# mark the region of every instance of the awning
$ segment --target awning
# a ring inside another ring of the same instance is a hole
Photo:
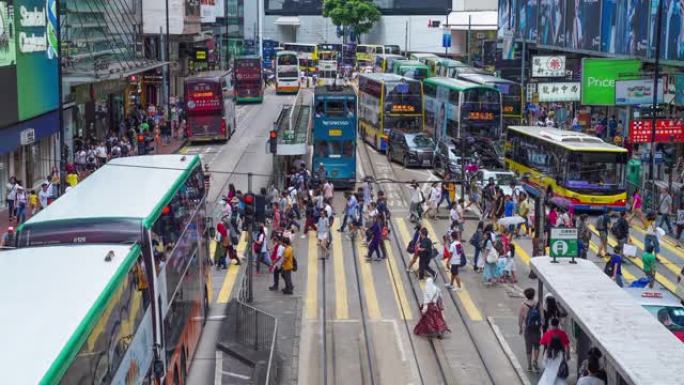
[[[459,11],[455,12],[450,12],[448,27],[452,30],[477,30],[497,30],[498,26],[497,22],[498,20],[498,15],[496,11]]]
[[[298,16],[281,16],[276,19],[275,24],[275,25],[284,26],[300,26],[301,22]]]

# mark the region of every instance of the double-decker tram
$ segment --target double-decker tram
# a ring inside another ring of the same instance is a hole
[[[150,307],[153,338],[146,337],[133,356],[138,357],[152,355],[166,385],[183,383],[197,348],[209,306],[210,262],[208,255],[209,236],[205,195],[205,179],[199,155],[149,155],[112,159],[60,198],[19,227],[17,237],[17,246],[36,253],[44,247],[82,247],[86,245],[116,244],[119,248],[129,245],[129,251],[112,248],[114,255],[102,255],[102,250],[93,250],[92,257],[99,262],[111,262],[112,266],[121,264],[115,274],[125,274],[131,263],[138,264],[137,281],[129,281],[126,285],[148,285],[150,292],[146,300],[118,309],[99,303],[99,310],[117,311],[117,316],[127,321],[116,324],[104,315],[104,321],[88,320],[97,324],[91,329],[98,333],[107,333],[105,339],[109,345],[94,345],[99,337],[95,336],[86,344],[92,353],[82,358],[92,365],[82,369],[95,377],[98,382],[108,378],[107,383],[118,383],[103,375],[107,370],[116,370],[111,363],[136,340],[132,314]],[[85,276],[73,280],[77,282],[100,279],[120,284],[122,280],[104,276],[86,277],[90,271],[77,262],[71,266],[71,271]],[[123,290],[103,291],[103,301],[120,301],[138,292]],[[84,296],[95,295],[91,287],[84,287],[80,294]],[[118,345],[112,345],[119,334],[126,337]],[[70,351],[71,359],[81,348]],[[69,381],[68,384],[92,382]],[[102,313],[92,313],[96,317],[102,317]],[[76,301],[69,301],[69,309]]]
[[[243,56],[234,58],[234,69],[236,102],[240,103],[249,102],[255,102],[259,103],[263,101],[264,87],[262,61],[261,57],[253,56]]]
[[[293,51],[283,51],[285,50],[276,52],[276,66],[275,70],[276,86],[276,93],[298,93],[300,85],[299,80],[299,67],[297,53]]]
[[[217,140],[227,141],[234,133],[237,126],[233,79],[233,75],[229,72],[224,73],[207,73],[185,79],[184,93],[187,113],[186,136],[190,142]]]
[[[404,132],[418,133],[423,131],[423,95],[421,82],[394,74],[369,73],[359,76],[359,129],[364,141],[371,143],[375,149],[382,152],[386,151],[388,138],[391,130],[398,130]]]
[[[625,186],[625,172],[628,153],[626,149],[607,143],[596,137],[582,133],[535,126],[509,126],[506,133],[505,162],[508,168],[529,179],[528,183],[543,191],[550,187],[554,196],[565,198],[576,210],[589,211],[601,211],[607,208],[611,210],[625,210],[627,196]]]
[[[456,138],[472,136],[477,136],[498,139],[501,133],[501,97],[499,91],[493,87],[481,86],[471,83],[449,78],[439,77],[432,77],[423,81],[423,87],[425,99],[425,130],[437,140],[446,135]]]
[[[349,86],[317,86],[314,91],[313,104],[313,141],[312,168],[316,171],[321,163],[325,167],[327,176],[337,186],[344,186],[353,187],[356,177],[356,151],[357,121],[357,98],[354,89]]]
[[[297,52],[297,54],[299,61],[300,70],[305,72],[309,77],[317,71],[317,62],[319,59],[319,53],[317,44],[293,43],[281,43],[284,50]]]
[[[338,65],[336,61],[319,60],[318,64],[317,81],[318,85],[331,85],[336,84],[338,77]]]
[[[504,126],[513,125],[518,125],[522,123],[523,113],[523,107],[522,88],[519,83],[489,75],[480,73],[459,73],[456,77],[463,80],[471,82],[476,84],[489,86],[497,88],[501,92],[502,98],[502,109]]]

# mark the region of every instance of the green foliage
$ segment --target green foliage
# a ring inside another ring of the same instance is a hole
[[[323,5],[323,16],[330,18],[334,25],[343,27],[345,31],[350,27],[357,37],[371,30],[374,23],[379,21],[381,14],[377,6],[369,0],[324,0]]]

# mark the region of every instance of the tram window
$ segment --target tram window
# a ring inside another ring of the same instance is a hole
[[[343,101],[337,100],[328,100],[326,104],[327,104],[326,113],[327,116],[333,116],[340,117],[345,115],[345,106]]]
[[[317,117],[319,117],[323,115],[325,110],[324,109],[324,105],[325,105],[324,101],[321,100],[317,100],[315,104],[315,113]]]
[[[314,150],[317,156],[322,157],[340,158],[341,157],[353,157],[355,150],[354,145],[354,141],[348,140],[340,140],[330,141],[322,140],[314,143]]]
[[[328,145],[328,141],[324,140],[322,140],[314,143],[314,151],[317,156],[325,157],[329,156],[330,151]]]
[[[348,116],[353,116],[356,112],[356,104],[354,100],[352,99],[347,101],[347,112]]]

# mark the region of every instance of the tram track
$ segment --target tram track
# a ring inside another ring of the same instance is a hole
[[[457,312],[467,334],[472,343],[486,375],[492,385],[497,385],[492,372],[492,368],[490,368],[484,358],[483,350],[478,344],[471,326],[469,325],[464,312],[459,305],[453,292],[448,289],[448,295],[453,305]],[[429,340],[431,350],[438,365],[440,370],[440,374],[445,384],[449,384],[449,379],[445,367],[448,368],[448,364],[443,363],[437,350],[437,343],[432,339]],[[394,243],[401,256],[400,260],[405,268],[408,268],[407,258],[405,247],[399,240],[395,226],[391,220],[387,222],[392,233],[396,235],[393,238]],[[368,164],[374,181],[378,176],[368,146],[365,142],[361,141],[361,147],[363,147],[368,162],[362,162],[362,165]],[[422,298],[422,289],[417,287],[417,282],[410,276],[411,272],[406,272],[413,296],[417,303],[421,304]],[[413,335],[410,330],[407,320],[404,319],[405,328],[409,331],[412,352],[416,363],[422,384],[426,384],[424,380],[413,341]],[[408,207],[407,193],[404,186],[400,185],[399,195],[404,206]],[[447,283],[450,281],[441,267],[437,266],[436,273],[443,283]],[[392,162],[388,162],[388,166],[391,173],[391,179],[396,181],[397,173]],[[390,268],[392,279],[396,279],[394,271]]]

